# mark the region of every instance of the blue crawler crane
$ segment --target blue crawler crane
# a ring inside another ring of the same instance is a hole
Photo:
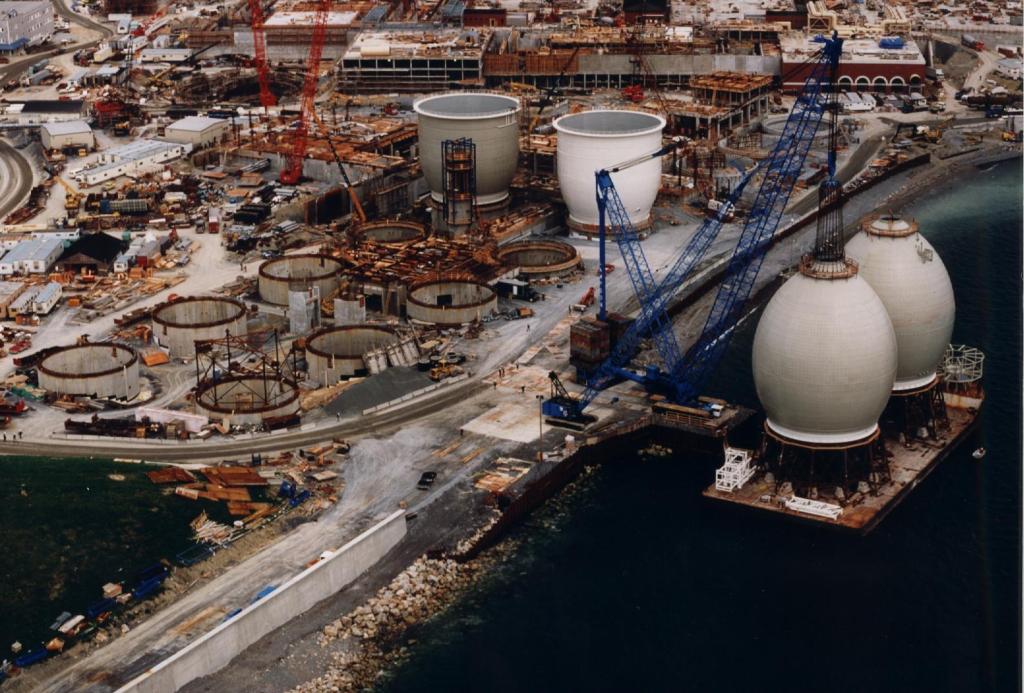
[[[823,47],[810,62],[808,75],[771,155],[744,177],[723,206],[700,226],[660,283],[656,283],[638,236],[612,180],[612,174],[665,155],[681,144],[677,141],[647,155],[595,172],[599,214],[600,264],[599,320],[606,320],[606,276],[605,245],[609,223],[641,309],[638,316],[613,345],[609,356],[588,375],[586,389],[579,398],[570,394],[553,371],[550,375],[553,395],[542,403],[543,415],[578,423],[587,419],[584,412],[600,391],[617,381],[627,379],[642,383],[650,390],[665,394],[672,402],[704,407],[696,400],[724,354],[734,328],[753,289],[754,283],[825,112],[829,109],[828,95],[834,88],[843,43],[837,35],[815,38]],[[710,313],[696,342],[683,354],[677,342],[667,310],[676,293],[706,255],[723,224],[755,173],[763,173],[762,180],[732,255]],[[641,374],[628,367],[642,338],[652,336],[664,367],[649,366]]]

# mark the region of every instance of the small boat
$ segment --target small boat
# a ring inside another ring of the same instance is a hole
[[[985,456],[987,452],[985,447],[980,447],[974,451],[973,450],[972,457],[976,460],[980,460]]]

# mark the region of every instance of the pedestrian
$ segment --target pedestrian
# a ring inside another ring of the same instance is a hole
[[[338,413],[336,413],[336,421],[340,421],[340,412]]]
[[[521,386],[521,393],[524,394],[525,394],[525,385]]]
[[[531,328],[530,324],[527,324],[527,332],[531,331],[530,330],[530,326]]]
[[[498,383],[496,379],[494,382],[494,389],[497,389]]]
[[[23,431],[19,431],[18,433],[19,439],[23,439]]]
[[[460,428],[460,437],[464,437],[464,429]]]

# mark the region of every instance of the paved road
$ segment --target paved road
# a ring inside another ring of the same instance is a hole
[[[56,12],[62,17],[86,29],[101,33],[101,38],[90,42],[75,44],[47,51],[32,54],[0,68],[0,84],[4,84],[10,79],[19,77],[29,66],[44,58],[56,56],[61,54],[95,46],[105,38],[110,36],[114,33],[110,28],[100,23],[82,16],[70,10],[63,0],[52,0]]]
[[[12,441],[0,442],[0,455],[44,455],[52,457],[82,457],[94,449],[96,456],[134,458],[141,457],[148,461],[190,461],[220,457],[236,457],[240,454],[276,451],[320,443],[329,438],[371,434],[378,435],[467,399],[485,389],[487,385],[480,381],[470,380],[438,390],[436,395],[425,397],[408,405],[375,414],[312,429],[243,440],[230,440],[219,442],[140,447],[139,445],[111,440],[55,442],[26,441],[21,444]]]
[[[33,181],[33,174],[30,164],[17,150],[4,140],[0,139],[0,220],[21,204],[30,191]]]

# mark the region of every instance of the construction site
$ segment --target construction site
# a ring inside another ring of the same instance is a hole
[[[901,4],[869,2],[834,11],[818,3],[677,3],[493,2],[384,3],[293,0],[216,5],[108,0],[82,4],[70,47],[45,55],[15,54],[0,106],[2,170],[29,169],[17,188],[0,181],[0,412],[6,452],[33,444],[33,454],[98,455],[171,464],[151,479],[198,508],[195,545],[171,561],[182,571],[209,558],[244,534],[295,512],[329,521],[303,531],[302,549],[337,547],[397,508],[413,518],[445,490],[469,487],[473,531],[486,513],[532,497],[531,485],[578,470],[584,447],[654,426],[672,431],[723,461],[705,496],[724,503],[857,532],[870,531],[974,426],[983,401],[981,352],[951,341],[954,298],[943,265],[912,222],[881,214],[881,204],[913,176],[968,160],[989,162],[1021,156],[1020,54],[966,42],[951,27],[912,21]],[[146,690],[143,658],[177,652],[220,622],[173,633],[141,627],[101,648],[75,633],[56,650],[82,642],[122,690]],[[710,389],[735,327],[766,302],[752,353],[759,409],[727,401]],[[174,621],[219,603],[228,621],[246,606],[237,595],[285,579],[269,552],[247,578],[214,577],[163,613]],[[15,661],[12,691],[80,684],[83,666],[61,666],[54,650],[29,647]],[[849,341],[819,343],[819,325],[852,304],[865,324],[830,327]],[[785,341],[796,330],[814,347],[800,353]],[[843,345],[857,344],[865,358],[843,361]],[[911,289],[936,287],[934,306]],[[943,325],[921,327],[914,316],[931,316]],[[233,524],[205,515],[229,510]]]

